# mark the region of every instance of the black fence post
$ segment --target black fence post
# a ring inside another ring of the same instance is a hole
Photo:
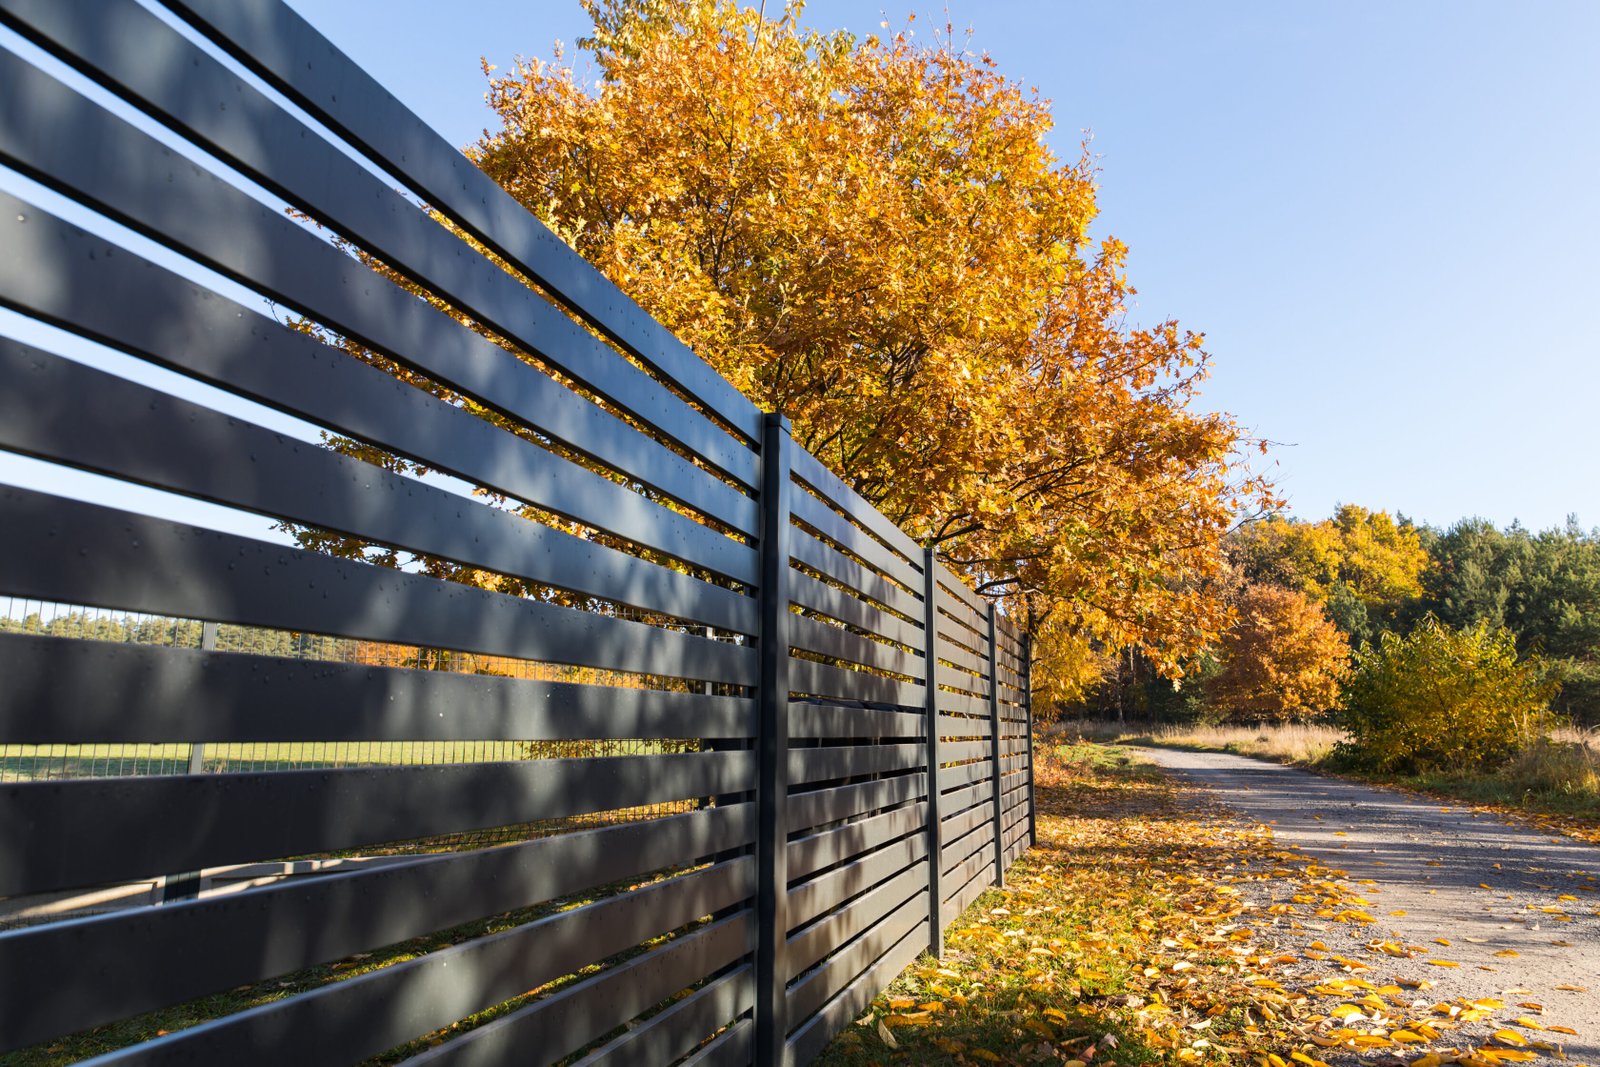
[[[1037,844],[1035,791],[1034,726],[1031,678],[1032,660],[1031,652],[1032,642],[1031,634],[1024,634],[1023,639],[1023,674],[1022,678],[1024,705],[1026,714],[1028,769],[1028,822],[1030,847]]]
[[[938,564],[934,549],[928,546],[924,553],[924,628],[926,688],[925,704],[927,748],[927,829],[929,860],[930,953],[937,958],[943,956],[942,905],[942,876],[940,786],[937,630]]]
[[[993,830],[995,849],[995,885],[1004,886],[1005,858],[1002,800],[1001,728],[999,709],[997,643],[997,617],[995,604],[990,602],[987,614],[987,650],[989,674],[989,706],[991,762],[993,785]]]
[[[758,872],[755,962],[755,1063],[773,1064],[782,1062],[787,1031],[786,988],[788,977],[785,956],[787,927],[787,839],[789,656],[791,462],[789,424],[783,416],[773,413],[765,417],[762,444],[759,637],[757,851]]]

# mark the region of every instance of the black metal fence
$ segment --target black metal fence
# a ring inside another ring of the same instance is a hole
[[[0,49],[0,162],[40,195],[0,195],[0,304],[105,356],[87,360],[0,338],[0,449],[263,518],[263,536],[245,536],[34,490],[0,486],[0,597],[25,605],[0,624],[0,912],[0,1052],[113,1026],[81,1047],[116,1063],[358,1062],[805,1063],[982,892],[1032,840],[1027,643],[1010,624],[582,260],[278,0],[170,0],[161,14],[132,0],[0,0],[0,23],[29,44]],[[218,409],[223,397],[306,428],[300,437]],[[161,390],[122,370],[154,364],[199,385]]]

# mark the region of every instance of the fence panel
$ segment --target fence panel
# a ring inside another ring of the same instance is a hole
[[[0,0],[0,23],[54,58],[0,48],[0,165],[45,193],[0,194],[0,304],[41,329],[0,343],[0,450],[108,479],[94,500],[0,485],[0,974],[29,976],[0,996],[0,1053],[96,1029],[108,1062],[522,1062],[804,1064],[988,887],[1033,840],[1028,644],[1006,619],[605,279],[279,0],[166,0],[167,19],[136,0]],[[230,533],[193,519],[193,502],[225,510]]]

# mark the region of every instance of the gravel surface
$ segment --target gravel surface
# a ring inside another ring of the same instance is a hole
[[[1209,788],[1217,800],[1249,820],[1271,825],[1278,843],[1340,870],[1370,904],[1365,910],[1378,919],[1377,925],[1300,922],[1335,952],[1372,961],[1372,976],[1429,980],[1433,997],[1496,997],[1508,1002],[1503,1021],[1521,1014],[1578,1030],[1578,1036],[1528,1034],[1564,1045],[1569,1061],[1600,1064],[1600,848],[1570,838],[1555,837],[1490,813],[1228,754],[1151,748],[1140,751],[1158,765]],[[1415,958],[1376,958],[1361,948],[1377,937],[1428,950]],[[1542,1004],[1543,1014],[1515,1008],[1520,1001]],[[1456,961],[1460,968],[1435,967],[1429,960]]]

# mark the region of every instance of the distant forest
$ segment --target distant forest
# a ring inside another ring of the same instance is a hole
[[[1535,660],[1561,688],[1551,708],[1581,726],[1600,726],[1600,530],[1583,530],[1573,518],[1562,527],[1536,532],[1515,524],[1503,529],[1476,517],[1439,529],[1346,504],[1330,519],[1314,522],[1270,518],[1230,533],[1225,596],[1235,611],[1234,623],[1214,647],[1189,661],[1180,679],[1159,676],[1141,656],[1126,651],[1103,657],[1099,677],[1067,713],[1133,721],[1285,721],[1318,719],[1340,702],[1340,685],[1353,652],[1389,633],[1405,635],[1430,615],[1452,629],[1502,628],[1514,636],[1518,656]]]

